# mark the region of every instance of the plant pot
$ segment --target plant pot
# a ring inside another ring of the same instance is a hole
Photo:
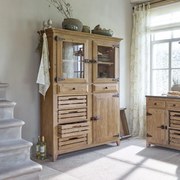
[[[73,18],[65,18],[63,22],[62,23],[62,28],[65,29],[76,31],[82,31],[83,25],[81,21],[77,19]]]
[[[171,87],[171,91],[180,91],[180,84],[176,84]]]

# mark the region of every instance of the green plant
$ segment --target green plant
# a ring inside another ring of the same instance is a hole
[[[180,84],[180,81],[178,79],[174,79],[173,77],[173,83],[174,85],[179,84]]]
[[[70,4],[71,3],[68,3],[64,0],[46,0],[49,2],[49,6],[53,5],[58,11],[59,12],[66,18],[71,18],[72,16],[72,8]]]

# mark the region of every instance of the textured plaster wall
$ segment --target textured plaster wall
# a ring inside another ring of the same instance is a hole
[[[17,104],[15,108],[15,117],[24,120],[26,124],[23,128],[22,133],[23,138],[32,142],[36,142],[40,127],[40,112],[38,88],[36,81],[37,74],[39,66],[39,56],[36,52],[36,48],[38,43],[38,38],[37,31],[42,28],[42,21],[51,18],[55,27],[61,27],[61,25],[63,18],[53,7],[49,7],[46,0],[0,0],[1,5],[0,6],[0,82],[4,82],[9,83],[10,86],[7,93],[8,99],[16,102]],[[120,94],[121,106],[128,106],[129,86],[129,59],[130,49],[131,27],[132,21],[131,16],[131,6],[128,0],[69,0],[73,8],[73,16],[80,19],[85,25],[89,25],[93,29],[98,24],[105,28],[112,29],[114,32],[114,36],[125,39],[121,42],[120,55]]]

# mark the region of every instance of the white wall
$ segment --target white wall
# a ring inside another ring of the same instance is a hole
[[[55,27],[60,27],[63,19],[62,15],[58,13],[56,9],[48,6],[47,0],[0,0],[1,4],[0,9],[0,82],[9,83],[8,95],[8,99],[16,102],[17,104],[15,108],[15,117],[21,119],[26,123],[23,127],[22,134],[23,138],[32,142],[36,142],[40,126],[39,100],[38,87],[36,83],[36,79],[39,66],[39,56],[36,52],[36,48],[38,43],[38,36],[37,31],[41,29],[43,20],[47,20],[51,18]],[[98,23],[104,28],[112,29],[114,32],[114,36],[125,39],[121,42],[120,57],[120,92],[121,106],[128,106],[129,84],[129,59],[130,49],[131,27],[131,6],[128,0],[69,0],[73,8],[73,17],[80,19],[85,25],[89,25],[93,29]]]

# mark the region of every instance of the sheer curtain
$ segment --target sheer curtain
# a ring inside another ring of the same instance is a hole
[[[150,7],[146,5],[143,4],[135,7],[134,6],[133,19],[132,41],[131,48],[130,71],[130,111],[129,122],[131,132],[133,136],[139,136],[143,137],[145,134],[145,119],[146,115],[145,102],[145,95],[149,93],[149,70],[148,66],[150,57],[150,34],[148,28],[149,19],[150,13]]]

